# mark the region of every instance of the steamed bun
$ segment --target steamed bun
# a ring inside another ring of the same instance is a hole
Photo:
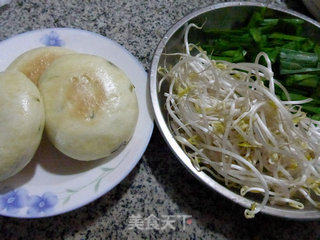
[[[35,85],[38,85],[38,81],[41,75],[52,62],[56,59],[64,55],[74,53],[74,51],[65,48],[59,47],[39,47],[41,48],[36,48],[26,52],[21,55],[14,60],[9,66],[6,70],[14,70],[19,71],[26,75]]]
[[[0,133],[0,182],[19,172],[29,163],[38,147],[42,136],[45,119],[43,101],[37,88],[26,76],[19,72],[5,72],[0,74]]]
[[[43,74],[39,81],[39,89],[44,99],[46,118],[46,131],[49,138],[55,147],[68,156],[75,159],[87,161],[102,158],[108,156],[119,147],[123,143],[129,141],[134,131],[137,122],[138,114],[138,105],[134,87],[124,72],[114,65],[103,58],[96,56],[85,54],[71,54],[60,57],[51,64]]]

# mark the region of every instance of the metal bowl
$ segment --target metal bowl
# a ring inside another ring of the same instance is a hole
[[[206,21],[205,27],[208,25],[221,28],[225,28],[234,27],[249,16],[257,9],[263,7],[267,7],[272,14],[276,17],[282,16],[287,17],[296,17],[305,20],[304,33],[320,42],[320,25],[312,19],[293,11],[259,3],[236,2],[212,5],[196,11],[183,18],[179,21],[168,31],[160,42],[154,54],[150,74],[150,85],[151,97],[156,120],[158,127],[170,148],[185,167],[197,178],[211,188],[219,193],[244,207],[249,208],[253,202],[251,199],[240,196],[237,191],[227,188],[222,184],[215,180],[204,172],[198,172],[193,166],[191,162],[174,138],[168,127],[168,121],[167,112],[164,106],[164,92],[167,91],[168,85],[164,84],[159,93],[158,90],[159,77],[157,71],[158,67],[163,66],[164,60],[166,58],[166,62],[176,63],[177,59],[173,58],[163,57],[163,53],[171,53],[179,51],[183,51],[183,38],[184,30],[188,22],[202,23]],[[306,206],[304,210],[297,210],[283,206],[274,206],[268,205],[261,212],[280,217],[296,219],[315,219],[320,218],[320,211],[314,210],[310,206]]]

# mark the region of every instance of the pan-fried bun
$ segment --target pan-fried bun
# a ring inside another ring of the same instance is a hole
[[[24,53],[14,60],[9,66],[6,70],[14,70],[19,71],[26,75],[31,81],[37,85],[39,79],[41,75],[52,62],[56,59],[64,55],[68,54],[75,53],[74,51],[64,48],[60,47],[41,47],[39,48],[33,49]]]
[[[61,57],[53,62],[44,73],[41,77],[39,83],[39,89],[44,99],[46,118],[46,130],[49,138],[56,148],[68,156],[75,159],[87,161],[102,158],[108,156],[114,151],[123,143],[129,141],[134,131],[138,116],[138,107],[137,100],[133,85],[123,71],[103,58],[96,56],[85,54],[72,54]]]
[[[45,121],[43,101],[37,88],[26,76],[19,72],[5,72],[0,74],[0,142],[0,182],[19,172],[27,165],[32,158],[39,145],[42,135]]]

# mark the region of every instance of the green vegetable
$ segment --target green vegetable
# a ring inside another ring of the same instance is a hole
[[[221,53],[221,56],[212,56],[213,59],[218,60],[222,60],[234,62],[240,62],[245,60],[244,56],[246,55],[246,51],[239,49],[237,50],[231,50],[225,51]]]
[[[260,24],[261,26],[265,27],[269,26],[267,27],[273,27],[278,24],[279,20],[280,19],[268,19],[266,18],[265,20],[264,18]]]
[[[218,35],[221,36],[221,35],[225,36],[236,35],[234,36],[244,34],[247,32],[245,30],[241,30],[225,29],[204,29],[204,32],[210,34],[212,34],[216,36]]]
[[[296,63],[292,61],[290,61],[280,60],[280,67],[281,71],[284,70],[298,70],[303,68],[303,66],[302,66],[298,63]]]
[[[320,114],[320,108],[315,106],[312,106],[307,105],[303,106],[303,109],[308,112],[311,113],[313,113]]]
[[[280,52],[280,48],[276,47],[274,48],[262,48],[261,50],[266,53],[267,53],[272,63],[275,63],[277,59]]]
[[[302,51],[307,52],[312,51],[315,45],[315,43],[309,39],[306,40],[308,41],[306,41],[302,44],[301,49]]]
[[[217,60],[221,60],[225,61],[232,62],[232,58],[230,57],[215,56],[211,56],[212,59]]]
[[[307,79],[306,79],[298,83],[297,82],[297,86],[306,87],[312,88],[316,88],[318,85],[318,79],[316,78],[309,78]]]
[[[249,31],[254,40],[254,41],[259,43],[262,39],[261,30],[257,28],[250,28]]]
[[[234,62],[254,62],[256,57],[259,52],[265,52],[269,57],[271,61],[275,76],[288,90],[293,96],[292,100],[301,100],[311,97],[315,100],[304,105],[308,107],[320,108],[320,44],[304,34],[304,27],[305,21],[297,18],[275,18],[270,16],[266,8],[262,8],[261,10],[253,12],[251,16],[242,26],[235,29],[220,29],[216,28],[204,29],[204,40],[199,45],[210,55],[212,59]],[[276,92],[284,101],[285,97],[280,88],[276,87]],[[318,114],[313,110],[307,109],[308,116],[312,116]],[[266,63],[263,59],[260,63],[266,65]]]
[[[304,96],[300,94],[294,93],[289,93],[291,100],[297,101],[299,100],[303,100],[307,98],[307,97]],[[286,94],[282,93],[283,94],[281,99],[284,100],[288,100],[285,96],[285,95]]]
[[[297,50],[301,49],[302,47],[303,42],[302,44],[302,42],[292,41],[293,42],[289,42],[281,46],[282,49]]]
[[[264,16],[266,9],[267,8],[262,8],[262,10],[260,11],[255,11],[252,16],[250,20],[249,19],[248,27],[251,28],[256,26],[256,25],[264,20]]]
[[[315,114],[310,117],[315,120],[320,121],[320,114]]]
[[[304,22],[304,20],[296,18],[291,18],[293,19],[281,19],[281,21],[284,21],[282,22],[292,24],[297,26],[303,24]]]
[[[292,50],[288,49],[282,49],[280,53],[280,62],[296,64],[299,64],[300,67],[298,68],[288,68],[285,66],[282,68],[287,69],[295,69],[312,67],[316,67],[318,62],[318,58],[317,54],[313,53],[309,53],[305,52]]]
[[[312,80],[316,81],[318,80],[318,76],[313,74],[293,74],[295,75],[290,75],[290,76],[286,78],[286,85],[292,85],[296,84],[301,81],[309,79],[314,79]]]
[[[319,76],[318,76],[314,74],[293,74],[295,75],[290,75],[290,76],[286,78],[286,80],[285,84],[288,86],[297,86],[307,88],[312,88],[312,90],[316,88],[318,86],[319,82]]]
[[[316,45],[314,49],[314,51],[317,55],[319,60],[320,60],[320,45]],[[319,63],[318,64],[319,66]]]
[[[306,40],[306,38],[297,36],[284,34],[280,33],[272,33],[269,37],[269,38],[274,39],[280,39],[294,41],[301,41]]]
[[[300,69],[292,70],[286,69],[282,69],[280,70],[280,74],[285,75],[291,74],[304,73],[315,73],[319,74],[320,72],[320,68],[302,68]]]

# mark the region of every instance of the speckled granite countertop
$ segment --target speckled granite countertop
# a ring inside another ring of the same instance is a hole
[[[110,192],[94,202],[77,210],[63,215],[45,219],[35,220],[22,220],[0,217],[0,239],[300,239],[320,239],[320,224],[316,222],[298,222],[285,220],[262,215],[258,215],[254,220],[245,220],[243,216],[243,209],[205,187],[189,174],[168,149],[158,130],[155,128],[150,144],[140,163],[136,166],[129,176]],[[207,0],[143,0],[125,1],[119,0],[107,1],[91,0],[83,1],[79,0],[61,1],[54,0],[28,1],[14,1],[8,6],[0,9],[0,41],[16,34],[34,29],[50,27],[68,27],[79,28],[99,33],[115,40],[126,48],[143,63],[144,67],[148,71],[154,49],[161,37],[171,25],[186,14],[197,8],[221,1]],[[184,229],[181,223],[175,222],[175,230],[150,230],[128,229],[130,216],[138,214],[144,217],[152,215],[160,218],[164,215],[191,215],[192,219],[186,225]],[[276,1],[279,5],[295,9],[301,12],[307,13],[299,0]]]

